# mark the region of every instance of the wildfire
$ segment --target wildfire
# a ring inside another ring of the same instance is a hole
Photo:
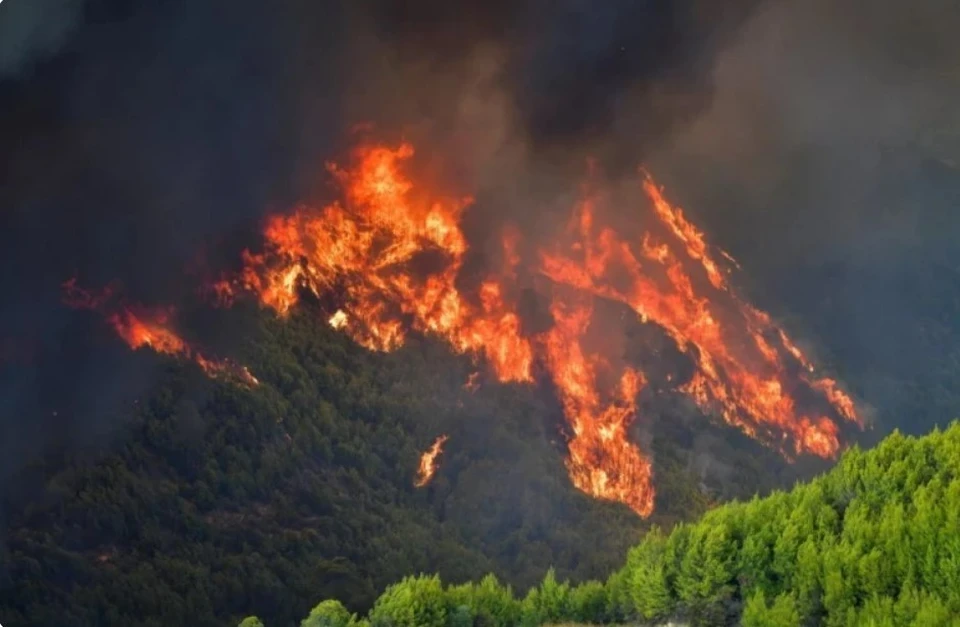
[[[648,516],[653,510],[652,468],[649,462],[629,439],[627,429],[636,414],[636,398],[644,382],[643,373],[629,367],[623,368],[610,400],[602,401],[598,379],[612,369],[610,364],[601,354],[585,352],[580,340],[586,333],[592,319],[590,304],[571,304],[558,299],[552,310],[556,326],[545,337],[546,359],[573,434],[570,440],[567,467],[574,485],[585,492],[596,497],[625,503],[642,516]]]
[[[862,426],[852,401],[831,379],[812,380],[791,370],[787,355],[810,373],[815,368],[768,315],[742,302],[729,287],[720,263],[711,256],[703,235],[666,201],[648,174],[641,183],[659,221],[659,236],[646,232],[636,249],[610,228],[597,227],[594,215],[603,198],[592,198],[580,205],[576,244],[568,249],[579,253],[573,257],[564,252],[543,254],[542,271],[554,281],[631,307],[643,320],[657,324],[669,334],[697,366],[697,373],[681,390],[688,393],[706,413],[716,414],[751,436],[788,454],[809,454],[832,458],[840,448],[837,425],[826,414],[802,414],[790,389],[802,384],[821,392],[826,400],[822,410]],[[793,442],[790,448],[785,448],[784,435]]]
[[[438,468],[438,458],[442,454],[444,445],[448,439],[448,435],[440,435],[434,442],[429,449],[421,455],[415,487],[424,487],[432,480]]]
[[[172,329],[171,320],[174,312],[172,308],[148,308],[126,306],[117,299],[113,288],[108,287],[96,293],[77,287],[75,278],[63,283],[64,301],[71,307],[97,311],[104,315],[107,321],[127,345],[135,350],[146,346],[157,352],[191,359],[201,367],[209,376],[234,378],[252,387],[260,383],[246,368],[226,359],[217,360],[206,357],[189,344]]]
[[[301,288],[317,295],[336,288],[343,301],[343,307],[330,319],[331,325],[350,334],[358,342],[371,350],[390,351],[403,345],[409,328],[445,337],[458,352],[484,353],[502,381],[532,381],[533,350],[529,340],[521,335],[519,315],[504,302],[501,285],[494,279],[483,284],[476,299],[468,299],[454,286],[468,246],[458,223],[470,198],[423,199],[399,170],[399,163],[413,155],[413,148],[405,143],[398,148],[370,147],[357,150],[357,167],[348,171],[331,164],[327,168],[344,189],[344,200],[319,209],[300,205],[291,215],[271,217],[265,228],[266,254],[244,253],[245,269],[239,278],[221,282],[214,290],[220,294],[234,294],[238,289],[256,292],[261,302],[284,316],[298,300]],[[440,258],[438,272],[420,274],[410,271],[410,266],[424,260],[427,252]]]
[[[487,275],[460,281],[468,244],[460,222],[472,199],[440,194],[410,178],[412,146],[403,144],[395,148],[376,145],[358,147],[347,167],[327,165],[341,192],[339,199],[321,208],[302,205],[266,221],[263,252],[245,252],[243,272],[214,286],[215,293],[230,300],[240,292],[253,292],[262,304],[285,316],[305,292],[336,297],[338,306],[328,323],[370,350],[389,351],[402,346],[411,330],[441,338],[457,351],[482,358],[499,381],[532,382],[542,374],[553,383],[569,427],[567,468],[574,486],[596,497],[621,502],[645,517],[654,507],[651,461],[628,436],[641,390],[662,391],[665,384],[652,385],[640,367],[625,358],[622,343],[615,340],[628,324],[653,323],[666,333],[695,368],[693,377],[667,376],[671,389],[689,395],[705,414],[717,417],[791,458],[802,453],[832,458],[841,447],[839,422],[863,423],[852,401],[831,378],[814,378],[815,367],[768,315],[743,302],[727,282],[737,263],[723,251],[714,251],[701,231],[667,201],[648,173],[639,178],[636,233],[612,228],[610,217],[624,212],[608,195],[587,185],[582,198],[572,210],[568,228],[551,245],[524,256],[530,246],[516,227],[505,225],[501,234],[502,264],[491,263]],[[552,319],[548,325],[528,325],[520,314],[521,285],[534,285]],[[428,482],[445,439],[443,435],[421,459],[421,481]],[[624,313],[611,318],[611,306]]]

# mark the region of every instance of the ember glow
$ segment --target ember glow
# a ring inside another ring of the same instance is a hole
[[[671,391],[688,395],[706,415],[717,417],[791,459],[806,453],[830,459],[841,449],[841,423],[863,424],[852,401],[833,379],[815,376],[816,367],[770,317],[741,300],[727,280],[737,265],[730,256],[711,247],[703,233],[668,202],[650,175],[640,172],[629,202],[589,180],[565,227],[548,245],[525,242],[520,231],[508,223],[501,232],[501,259],[467,289],[459,280],[469,246],[460,222],[472,199],[440,193],[413,178],[413,146],[366,145],[357,149],[347,167],[327,166],[341,190],[340,198],[323,207],[300,206],[267,220],[263,252],[244,252],[244,271],[214,286],[215,292],[229,300],[246,291],[285,316],[305,292],[336,297],[338,305],[328,323],[370,350],[390,351],[402,346],[411,331],[442,338],[456,351],[480,358],[499,381],[529,383],[544,376],[553,384],[568,425],[568,471],[574,486],[598,498],[625,503],[643,517],[653,512],[654,496],[651,460],[630,438],[630,426],[637,418],[640,392],[664,392],[664,382],[650,383],[646,372],[626,358],[618,334],[628,324],[657,325],[693,367],[693,376],[669,378]],[[519,308],[521,285],[533,286],[549,312],[551,324],[528,331]],[[612,218],[636,210],[635,226],[613,228]],[[423,458],[433,464],[445,438],[441,438]]]
[[[429,449],[422,454],[420,460],[417,477],[415,481],[415,487],[424,487],[432,480],[439,466],[439,462],[438,458],[442,454],[444,445],[448,439],[448,435],[440,435],[434,442]]]
[[[171,323],[174,312],[172,308],[149,308],[123,305],[116,296],[113,289],[109,287],[97,292],[88,291],[77,286],[75,278],[63,283],[64,301],[71,307],[96,311],[104,315],[107,321],[125,343],[133,350],[147,347],[159,353],[182,357],[193,360],[211,377],[230,378],[251,386],[260,384],[247,368],[225,359],[212,359],[205,356],[188,343],[172,329]]]

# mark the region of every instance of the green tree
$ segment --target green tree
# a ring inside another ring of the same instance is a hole
[[[763,591],[758,589],[754,595],[750,597],[744,608],[741,623],[743,627],[799,627],[801,623],[801,618],[794,599],[791,595],[783,594],[777,596],[769,607]]]
[[[447,592],[449,602],[457,607],[467,606],[470,610],[478,627],[508,627],[517,624],[520,618],[521,608],[520,602],[515,599],[510,588],[501,584],[494,575],[488,574],[477,584],[470,583],[451,587]]]
[[[608,613],[609,601],[606,589],[602,583],[595,581],[589,581],[572,588],[569,595],[569,618],[581,622],[595,624],[606,622],[609,618]]]
[[[372,627],[446,627],[448,609],[445,595],[439,577],[422,575],[417,577],[408,577],[396,584],[389,586],[376,602],[369,616]]]
[[[570,616],[570,587],[567,582],[559,583],[556,579],[555,572],[551,567],[545,576],[539,587],[531,589],[522,604],[522,624],[532,626],[567,620]]]
[[[301,627],[350,627],[356,624],[356,616],[350,613],[339,600],[325,600],[313,608],[307,618],[301,622]]]
[[[628,556],[627,569],[630,574],[629,588],[634,607],[641,617],[648,620],[664,616],[673,610],[674,606],[667,583],[664,560],[665,540],[659,528],[655,528],[644,537],[638,546],[631,550]]]

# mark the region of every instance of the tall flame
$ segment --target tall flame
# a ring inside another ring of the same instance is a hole
[[[433,443],[421,456],[419,464],[418,473],[415,483],[415,487],[424,487],[432,480],[439,466],[438,458],[442,453],[444,445],[448,439],[448,435],[440,435]]]
[[[832,378],[814,378],[815,367],[768,315],[743,302],[727,281],[737,262],[720,250],[715,257],[702,232],[666,200],[650,176],[644,173],[639,186],[649,210],[638,217],[647,227],[629,235],[611,227],[609,216],[623,213],[609,195],[586,187],[564,234],[525,264],[519,251],[524,244],[519,230],[507,224],[502,234],[502,265],[466,288],[461,276],[468,244],[460,222],[472,200],[442,196],[410,179],[408,163],[414,152],[408,143],[394,148],[371,144],[356,149],[350,167],[327,166],[342,191],[340,200],[319,208],[302,205],[267,220],[263,253],[245,252],[243,272],[214,286],[217,293],[229,300],[241,292],[253,292],[262,304],[285,316],[304,292],[336,296],[339,307],[328,322],[370,350],[391,351],[402,345],[411,330],[443,338],[456,351],[482,357],[499,381],[532,382],[540,371],[553,383],[570,429],[567,467],[574,486],[596,497],[625,503],[643,517],[652,513],[654,498],[651,462],[629,437],[640,391],[650,386],[644,371],[624,358],[622,345],[601,339],[613,325],[597,312],[615,306],[663,329],[694,367],[694,376],[674,382],[674,389],[691,397],[700,408],[791,458],[802,453],[832,458],[840,449],[840,421],[863,425],[851,399]],[[531,331],[520,314],[520,282],[539,284],[538,295],[548,300],[552,324]]]
[[[205,356],[188,343],[174,331],[171,325],[174,309],[167,307],[152,309],[128,306],[118,302],[112,288],[108,287],[98,292],[88,291],[77,286],[75,278],[63,283],[64,300],[71,307],[97,311],[104,315],[107,321],[126,344],[132,349],[147,347],[157,352],[192,359],[211,377],[229,377],[253,387],[260,383],[246,368],[226,359],[212,359]]]
[[[357,151],[357,167],[348,171],[331,164],[327,168],[344,188],[344,200],[319,209],[299,205],[291,214],[270,217],[265,229],[267,254],[244,253],[245,267],[240,278],[219,283],[215,290],[222,295],[234,294],[238,288],[257,292],[262,303],[283,315],[298,301],[300,288],[318,294],[337,289],[345,305],[331,319],[331,324],[349,333],[357,342],[372,350],[390,351],[402,345],[409,328],[444,336],[458,352],[484,353],[502,381],[532,381],[533,350],[529,340],[521,335],[519,315],[505,303],[500,282],[492,279],[482,284],[477,299],[466,299],[455,286],[468,245],[458,223],[470,199],[425,199],[413,190],[413,184],[399,172],[399,162],[413,156],[413,148],[406,143],[397,148],[369,147]],[[440,270],[420,275],[409,268],[423,258],[425,251],[441,256]]]

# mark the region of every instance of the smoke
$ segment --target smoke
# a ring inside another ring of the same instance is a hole
[[[741,31],[737,42],[719,56],[713,72],[715,88],[712,106],[673,138],[659,161],[673,169],[684,163],[720,169],[715,176],[739,187],[751,202],[747,211],[770,213],[757,208],[788,184],[787,177],[805,177],[796,204],[808,205],[816,219],[808,222],[817,229],[825,248],[836,248],[835,239],[855,240],[856,254],[870,255],[862,236],[887,237],[897,231],[901,238],[911,235],[902,216],[892,216],[890,222],[863,228],[878,212],[869,195],[880,180],[883,161],[893,149],[912,147],[948,166],[958,157],[956,100],[960,92],[960,75],[956,70],[960,47],[951,33],[960,20],[960,10],[953,3],[931,0],[912,7],[893,2],[869,3],[858,0],[808,3],[780,0],[759,9]],[[833,228],[819,229],[819,220],[828,220]]]
[[[18,56],[21,73],[0,83],[0,135],[6,138],[0,151],[0,192],[4,306],[0,310],[0,346],[4,347],[0,383],[0,454],[5,471],[13,469],[42,448],[57,448],[64,443],[97,444],[113,431],[119,413],[158,378],[158,362],[145,356],[125,355],[95,317],[68,311],[61,303],[60,283],[76,275],[82,284],[96,286],[118,279],[131,301],[181,303],[197,283],[184,275],[227,262],[258,229],[258,220],[272,205],[285,206],[297,196],[295,179],[303,140],[300,111],[307,103],[330,120],[330,128],[311,129],[318,144],[338,123],[335,105],[300,89],[308,73],[323,87],[334,83],[336,28],[316,33],[296,23],[293,2],[279,8],[252,2],[234,3],[229,9],[205,2],[136,2],[88,2],[59,54],[45,60],[32,56],[33,70],[26,72],[27,57]],[[1,29],[27,28],[18,41],[35,41],[24,0],[9,0],[0,7]],[[303,8],[337,17],[337,6],[310,8],[305,2]]]
[[[464,225],[482,258],[499,222],[508,216],[534,243],[553,236],[592,155],[613,183],[643,161],[744,266],[760,305],[781,312],[798,311],[809,321],[800,334],[817,338],[850,369],[900,363],[857,384],[864,397],[897,407],[887,380],[930,357],[929,344],[891,341],[930,301],[913,279],[956,256],[959,145],[957,113],[960,10],[947,0],[929,0],[914,6],[889,1],[701,0],[355,1],[281,0],[273,3],[136,0],[5,0],[0,8],[0,190],[3,306],[0,310],[0,456],[8,472],[51,443],[49,433],[97,442],[114,431],[121,409],[158,378],[157,360],[125,353],[93,317],[63,308],[59,284],[73,276],[92,287],[119,279],[131,301],[178,304],[190,300],[197,276],[228,269],[244,246],[256,246],[264,214],[329,194],[322,166],[352,140],[350,128],[374,126],[380,136],[412,139],[438,182],[477,197]]]
[[[72,277],[91,287],[118,280],[128,299],[148,304],[188,302],[198,274],[218,272],[237,262],[240,248],[254,246],[264,214],[329,193],[322,174],[324,161],[341,153],[353,125],[374,124],[379,133],[425,141],[424,160],[432,153],[438,180],[478,194],[471,232],[480,233],[505,212],[531,231],[554,229],[549,208],[576,184],[588,152],[630,166],[710,101],[712,59],[757,2],[740,0],[720,10],[710,1],[512,2],[284,1],[271,3],[134,0],[6,0],[0,8],[0,189],[4,305],[0,311],[2,358],[0,440],[5,475],[39,450],[67,442],[99,442],[113,430],[119,411],[156,379],[159,365],[148,356],[124,357],[94,317],[63,308],[59,284]],[[628,141],[610,140],[629,129]]]
[[[0,78],[17,75],[30,70],[34,64],[56,53],[68,38],[80,17],[82,10],[82,0],[9,0],[0,9]]]
[[[860,394],[885,410],[885,422],[921,432],[955,415],[960,406],[934,391],[949,378],[958,313],[951,305],[957,282],[955,234],[960,226],[956,205],[960,197],[960,127],[956,104],[960,91],[960,44],[954,35],[960,24],[960,7],[950,1],[898,2],[776,0],[758,9],[740,30],[734,42],[718,56],[712,71],[713,97],[709,106],[649,155],[650,166],[719,241],[741,259],[760,303],[782,313],[795,312],[806,320],[805,336],[817,338],[847,369],[843,378],[855,381]],[[924,394],[928,415],[919,416],[916,394]]]
[[[617,0],[600,4],[583,0],[537,1],[526,2],[406,3],[386,2],[373,12],[380,36],[387,34],[404,59],[433,59],[434,65],[455,63],[482,45],[503,48],[502,88],[509,93],[519,128],[536,144],[569,147],[571,140],[584,141],[604,137],[612,125],[626,118],[635,125],[634,144],[646,144],[668,133],[674,124],[698,110],[709,98],[708,75],[713,54],[758,2],[741,0],[725,3],[722,9],[713,3],[694,0],[672,2]]]

